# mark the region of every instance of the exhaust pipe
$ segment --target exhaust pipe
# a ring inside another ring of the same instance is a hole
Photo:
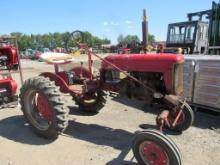
[[[144,53],[148,52],[147,51],[148,41],[148,21],[146,13],[146,9],[143,10],[143,14],[142,29],[142,35],[143,49]]]

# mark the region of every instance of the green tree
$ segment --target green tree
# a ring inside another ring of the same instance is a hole
[[[150,34],[149,33],[148,38],[149,44],[152,45],[155,41],[155,36]]]
[[[140,42],[140,40],[138,36],[136,35],[128,35],[124,38],[125,40],[125,42],[129,44],[129,43],[136,42]]]
[[[51,50],[57,47],[65,47],[65,45],[67,41],[70,36],[70,32],[61,33],[55,32],[56,33],[40,34],[33,34],[29,35],[18,32],[14,32],[10,34],[13,36],[16,36],[20,50],[25,51],[23,50],[29,49],[38,50],[42,50],[42,48],[50,48]],[[100,37],[94,36],[89,32],[88,31],[84,32],[84,37],[85,41],[84,42],[88,44],[90,46],[98,46],[102,44],[109,44],[110,42],[111,41],[106,38],[102,39],[98,38]],[[76,46],[76,42],[72,41],[70,41],[69,46],[72,47]]]
[[[121,44],[131,44],[133,42],[140,42],[140,40],[138,36],[136,35],[130,35],[124,36],[121,34],[120,34],[117,39],[118,43]],[[148,36],[149,44],[153,44],[151,43],[155,42],[155,36],[150,34]]]
[[[124,44],[124,36],[121,34],[120,34],[117,39],[118,43]]]
[[[110,44],[111,42],[109,39],[105,38],[104,39],[103,38],[101,42],[103,43],[101,44]]]
[[[134,42],[140,42],[140,40],[138,36],[136,35],[128,35],[124,37],[122,34],[120,34],[117,39],[118,41],[118,43],[123,44],[130,44]]]

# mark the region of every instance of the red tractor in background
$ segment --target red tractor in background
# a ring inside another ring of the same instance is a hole
[[[20,73],[21,80],[22,82],[22,73],[20,67],[20,60],[18,51],[16,38],[8,36],[0,36],[0,74],[2,77],[0,80],[0,108],[4,108],[17,105],[18,104],[17,99],[18,101],[17,90],[17,81],[12,78],[12,74],[18,72]]]
[[[116,92],[127,97],[142,100],[151,104],[159,104],[162,109],[156,120],[161,131],[164,126],[173,130],[183,131],[190,127],[194,119],[193,112],[191,108],[181,96],[183,89],[183,67],[184,59],[182,55],[162,54],[127,54],[109,55],[105,59],[93,53],[91,49],[85,44],[80,44],[80,49],[84,49],[88,56],[88,68],[82,65],[74,67],[67,71],[60,70],[60,66],[74,62],[73,58],[70,54],[54,53],[47,53],[42,55],[41,58],[48,63],[54,65],[55,69],[54,73],[50,72],[43,73],[38,76],[26,80],[20,91],[20,104],[25,117],[33,129],[35,133],[43,137],[55,139],[67,128],[68,124],[69,105],[67,100],[71,97],[79,107],[82,110],[87,112],[96,113],[104,107],[106,101],[105,98],[106,92]],[[161,164],[180,165],[181,161],[179,150],[172,140],[165,136],[159,130],[147,130],[137,133],[134,139],[132,146],[135,157],[140,164],[146,164],[157,165]],[[101,67],[98,75],[93,74],[92,67],[93,64],[92,55],[101,60]],[[77,40],[83,40],[83,32],[76,31],[71,34],[72,38],[78,38]]]

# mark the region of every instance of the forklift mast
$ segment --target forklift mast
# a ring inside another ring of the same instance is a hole
[[[187,14],[188,20],[189,21],[169,24],[168,27],[166,46],[168,49],[171,48],[180,48],[182,49],[182,53],[187,54],[202,54],[206,53],[211,54],[220,54],[220,4],[218,3],[213,2],[212,5],[212,9],[210,10],[201,11]],[[205,18],[207,20],[204,20],[204,16]]]
[[[174,23],[168,25],[168,29],[166,45],[167,48],[180,48],[182,49],[182,53],[187,54],[200,53],[204,53],[207,47],[208,41],[208,22],[206,22],[197,20],[195,21],[190,21]]]
[[[213,2],[212,4],[212,8],[210,16],[209,31],[209,39],[208,54],[220,55],[220,28],[219,30],[220,26],[220,3],[217,3]]]

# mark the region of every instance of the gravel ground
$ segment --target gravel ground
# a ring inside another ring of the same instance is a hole
[[[139,127],[140,124],[145,124],[150,128],[154,128],[157,111],[141,102],[124,98],[118,98],[108,97],[107,104],[97,115],[91,116],[81,112],[73,105],[69,118],[69,126],[65,133],[59,137],[56,141],[52,141],[38,137],[31,130],[23,117],[19,107],[0,110],[0,165],[52,165],[71,165],[75,164],[80,165],[101,165],[105,164],[112,165],[124,164],[129,165],[137,164],[130,149],[130,145],[136,130],[141,130]],[[180,149],[183,157],[183,163],[186,165],[220,165],[220,116],[195,112],[195,122],[193,126],[182,134],[178,135],[167,131],[167,135],[171,137]],[[35,76],[44,71],[52,71],[53,67],[40,62],[23,60],[22,62],[24,77],[27,78]],[[18,75],[13,76],[18,80]],[[210,129],[215,127],[216,130]]]

